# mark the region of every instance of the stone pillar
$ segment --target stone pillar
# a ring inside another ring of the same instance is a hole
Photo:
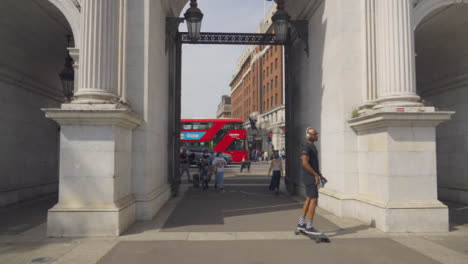
[[[367,56],[376,56],[376,66],[372,67],[374,61],[371,57],[366,61],[368,93],[364,97],[364,104],[374,102],[373,89],[377,83],[377,98],[375,107],[362,111],[348,122],[357,135],[358,185],[358,192],[343,196],[325,188],[321,192],[321,204],[338,215],[355,217],[374,225],[379,229],[386,232],[448,232],[448,208],[437,199],[436,136],[436,126],[449,119],[453,112],[436,111],[435,107],[426,107],[419,103],[420,98],[416,93],[414,46],[414,34],[412,28],[412,0],[365,0],[366,23],[368,40],[366,44]],[[373,39],[374,32],[376,41],[374,46]],[[372,24],[375,19],[375,32]],[[371,50],[375,48],[375,53]]]
[[[118,50],[119,44],[119,1],[113,0],[83,0],[81,3],[81,24],[80,63],[79,86],[75,91],[75,99],[74,103],[110,103],[118,101],[117,93],[118,77],[118,66],[119,54]]]
[[[374,107],[376,103],[377,95],[377,90],[376,47],[376,41],[375,37],[376,33],[375,22],[375,0],[362,0],[363,2],[362,9],[363,14],[362,17],[362,26],[364,30],[364,35],[363,35],[366,54],[365,55],[363,74],[364,74],[363,78],[365,83],[362,93],[363,104],[361,105],[361,109],[370,109]]]
[[[412,17],[413,7],[412,1],[404,0],[375,0],[376,38],[377,71],[378,103],[377,108],[388,105],[397,106],[421,106],[419,102],[420,98],[416,93],[416,83],[414,49],[414,36],[412,24]]]
[[[143,120],[132,111],[129,105],[119,103],[118,84],[119,76],[126,74],[119,58],[119,43],[124,42],[126,35],[119,32],[121,17],[126,8],[125,1],[109,0],[83,0],[81,12],[82,25],[80,51],[72,50],[71,55],[75,60],[75,68],[79,68],[79,78],[75,92],[75,99],[70,103],[62,104],[60,109],[43,109],[47,116],[61,125],[60,142],[59,202],[48,211],[47,234],[53,237],[116,236],[125,231],[136,219],[136,206],[132,188],[132,143],[133,131]]]

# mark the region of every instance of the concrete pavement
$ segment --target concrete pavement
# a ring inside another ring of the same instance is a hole
[[[447,233],[423,234],[386,234],[354,219],[340,218],[320,209],[313,223],[318,229],[326,232],[332,241],[330,244],[317,244],[303,235],[295,236],[293,231],[302,207],[301,198],[283,194],[276,196],[268,191],[268,180],[266,176],[267,164],[252,165],[251,173],[239,173],[237,166],[231,166],[227,171],[224,193],[211,187],[208,191],[191,187],[187,184],[182,186],[181,195],[170,200],[152,221],[137,222],[122,237],[96,238],[70,238],[54,239],[45,237],[45,208],[51,207],[56,202],[56,197],[48,197],[27,203],[0,209],[0,263],[90,263],[256,263],[300,263],[318,260],[329,263],[468,263],[468,205],[450,204],[451,231]]]

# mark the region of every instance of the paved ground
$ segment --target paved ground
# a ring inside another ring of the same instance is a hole
[[[314,223],[317,228],[327,233],[331,239],[331,244],[318,244],[302,235],[296,236],[292,231],[297,221],[301,208],[301,199],[283,194],[276,196],[267,190],[268,180],[265,176],[268,165],[264,164],[252,166],[251,173],[239,173],[239,167],[233,166],[228,168],[224,192],[211,188],[205,191],[184,185],[180,196],[169,201],[152,221],[137,222],[122,237],[96,238],[53,239],[45,237],[45,229],[46,209],[52,207],[57,198],[52,196],[21,204],[0,209],[0,263],[10,264],[23,263],[59,263],[63,264],[90,263],[208,263],[301,263],[315,261],[329,263],[468,263],[468,205],[450,204],[451,232],[439,234],[385,234],[356,220],[336,217],[320,209]]]

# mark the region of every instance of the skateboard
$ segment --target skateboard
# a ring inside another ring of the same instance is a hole
[[[324,234],[322,233],[319,235],[309,234],[304,231],[304,230],[297,228],[296,229],[294,232],[296,236],[297,235],[301,234],[306,236],[310,238],[311,239],[315,240],[316,243],[322,243],[322,242],[326,243],[330,243],[330,239]]]

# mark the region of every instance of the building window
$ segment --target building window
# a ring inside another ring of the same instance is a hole
[[[270,73],[274,72],[273,71],[273,63],[271,63],[270,68]]]
[[[273,107],[273,96],[271,96],[271,107]]]
[[[263,72],[263,80],[265,77],[265,69]]]
[[[273,79],[272,81],[271,79],[270,84],[271,91],[273,91]]]
[[[278,60],[276,57],[275,59],[275,71],[277,68],[278,64]]]
[[[269,73],[269,67],[267,67],[266,72],[267,77]]]
[[[277,88],[278,84],[278,76],[275,76],[275,88]]]
[[[269,88],[269,83],[267,83],[266,86],[266,91],[268,94]]]
[[[276,92],[275,97],[275,105],[278,105],[278,95]]]

